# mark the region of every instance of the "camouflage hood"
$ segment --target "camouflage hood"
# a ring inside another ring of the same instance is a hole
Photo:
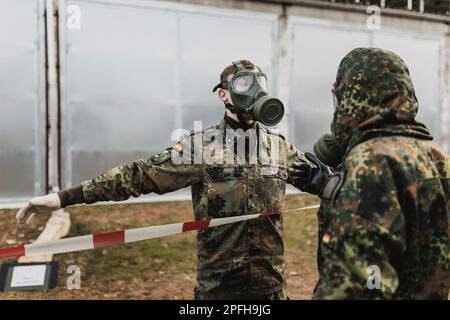
[[[423,124],[414,120],[418,110],[418,103],[410,76],[408,68],[402,59],[390,51],[374,48],[358,48],[353,50],[343,58],[338,69],[334,90],[339,103],[335,111],[331,130],[342,151],[348,151],[356,145],[375,136],[392,135],[406,135],[424,139],[433,139],[428,130]]]

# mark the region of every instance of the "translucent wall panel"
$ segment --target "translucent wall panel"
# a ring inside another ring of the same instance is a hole
[[[301,149],[311,150],[314,143],[321,134],[328,131],[332,119],[333,109],[331,90],[340,61],[349,51],[355,48],[368,46],[379,47],[394,51],[405,60],[409,67],[420,104],[418,120],[425,122],[435,136],[437,142],[439,142],[439,115],[441,108],[441,100],[442,94],[440,84],[442,82],[440,73],[440,46],[439,35],[420,36],[394,30],[369,31],[363,26],[354,25],[330,21],[294,17],[290,19],[292,65],[290,107],[290,128],[291,138]]]
[[[290,53],[292,57],[291,77],[290,116],[289,121],[291,140],[300,150],[311,151],[314,143],[323,133],[329,132],[333,111],[333,103],[331,89],[336,77],[337,68],[343,56],[356,47],[369,46],[369,33],[357,29],[347,28],[339,29],[332,25],[337,22],[323,23],[318,23],[313,20],[304,20],[297,18],[292,18],[290,24],[292,39]]]
[[[274,58],[276,34],[274,29],[276,25],[275,20],[264,16],[260,18],[256,15],[248,15],[239,11],[228,14],[215,10],[208,13],[187,13],[180,15],[179,21],[180,39],[180,74],[182,87],[181,92],[181,109],[183,113],[183,127],[191,127],[194,120],[204,119],[205,126],[216,123],[223,113],[223,104],[218,101],[217,93],[211,93],[212,89],[219,81],[219,76],[223,69],[234,61],[242,59],[249,59],[264,70],[268,74],[269,85],[271,89],[275,88],[274,67]]]
[[[192,129],[194,120],[203,120],[204,127],[218,122],[223,116],[224,106],[211,91],[218,82],[222,69],[233,61],[244,58],[251,59],[267,71],[270,77],[274,72],[275,56],[276,16],[242,11],[158,1],[62,1],[61,51],[62,73],[62,146],[63,186],[75,185],[86,179],[94,176],[115,165],[139,158],[145,158],[175,143],[171,139],[172,131],[179,128]],[[67,28],[66,23],[74,7],[80,14],[79,28]]]
[[[34,195],[43,194],[45,186],[45,125],[44,121],[45,113],[45,57],[44,53],[45,47],[43,11],[43,1],[31,1],[1,0],[0,5],[0,105],[1,110],[0,123],[0,201],[10,201],[27,199]]]
[[[120,163],[143,157],[160,150],[168,145],[171,131],[175,124],[176,88],[176,62],[177,58],[175,17],[170,12],[147,10],[140,8],[92,4],[88,2],[69,2],[79,7],[80,28],[68,29],[66,25],[62,25],[63,37],[61,42],[62,58],[62,111],[63,179],[65,186],[82,181]]]
[[[437,142],[440,142],[440,115],[442,94],[441,77],[440,41],[437,39],[426,39],[415,36],[391,33],[376,33],[374,36],[374,46],[388,49],[399,55],[405,62],[408,65],[419,103],[418,120],[424,122],[431,131]]]

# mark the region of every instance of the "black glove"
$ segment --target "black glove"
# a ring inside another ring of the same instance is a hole
[[[316,165],[316,168],[311,167],[310,165],[303,161],[298,161],[294,162],[291,169],[290,169],[292,177],[291,179],[293,185],[302,191],[307,192],[311,194],[319,195],[325,182],[331,174],[330,168],[322,163],[313,153],[305,152],[305,157],[310,161]]]

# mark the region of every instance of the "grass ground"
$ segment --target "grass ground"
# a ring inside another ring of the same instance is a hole
[[[54,260],[58,261],[60,265],[57,289],[46,292],[0,293],[0,299],[192,299],[195,280],[196,251],[195,246],[195,231],[180,235],[79,252],[55,255]],[[160,224],[179,222],[193,219],[192,207],[190,201],[177,202],[105,206],[79,206],[69,208],[72,223],[69,236],[80,235]],[[317,271],[315,259],[316,245],[316,209],[285,214],[285,238],[288,296],[292,299],[309,299],[317,277]],[[14,240],[18,243],[28,243],[37,237],[44,226],[48,216],[38,217],[32,225],[18,225],[15,220],[15,210],[0,210],[0,247],[7,246],[7,240]],[[81,267],[81,290],[68,290],[65,284],[69,275],[65,272],[72,263]],[[318,203],[318,198],[310,195],[292,195],[287,197],[286,209],[295,208]]]

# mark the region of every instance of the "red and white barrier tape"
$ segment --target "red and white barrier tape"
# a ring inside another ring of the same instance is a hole
[[[206,220],[193,221],[155,226],[108,232],[86,235],[45,242],[28,244],[4,248],[0,248],[0,259],[15,257],[44,255],[79,251],[113,245],[126,243],[150,239],[173,235],[189,231],[202,229],[263,217],[289,212],[318,208],[319,204],[310,206],[286,210],[279,212],[267,212],[256,214],[236,216]]]

